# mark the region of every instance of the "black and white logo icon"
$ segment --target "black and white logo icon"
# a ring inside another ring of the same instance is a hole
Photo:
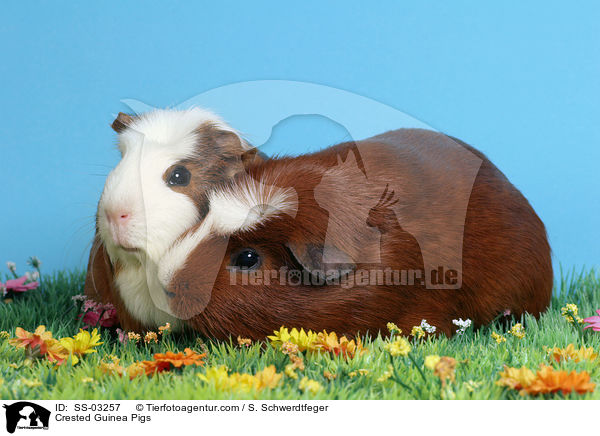
[[[8,405],[4,405],[6,416],[6,428],[9,433],[14,433],[16,429],[48,429],[50,416],[51,412],[43,407],[31,402],[22,401]]]

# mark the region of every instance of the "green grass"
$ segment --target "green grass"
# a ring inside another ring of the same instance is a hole
[[[101,329],[103,345],[98,348],[98,353],[89,355],[77,366],[63,365],[57,368],[42,359],[27,366],[23,350],[13,348],[6,340],[0,340],[0,399],[230,399],[247,398],[270,399],[439,399],[441,394],[440,382],[430,371],[424,370],[425,380],[409,358],[394,358],[399,377],[410,390],[391,379],[381,383],[376,380],[388,369],[390,357],[383,349],[384,340],[380,337],[363,339],[369,352],[348,361],[325,354],[305,356],[306,368],[296,380],[284,376],[278,388],[257,392],[220,391],[202,381],[197,375],[205,372],[205,367],[186,367],[183,371],[166,373],[132,380],[104,374],[99,370],[99,361],[109,353],[118,356],[123,364],[151,358],[153,353],[190,347],[200,351],[199,339],[192,333],[168,336],[156,345],[119,344],[113,330]],[[600,334],[569,324],[561,316],[559,309],[567,303],[578,304],[581,317],[594,315],[600,304],[600,275],[591,270],[578,274],[569,274],[557,284],[550,309],[538,320],[525,316],[526,337],[521,340],[508,335],[507,342],[498,344],[491,338],[491,331],[504,332],[498,322],[450,339],[442,337],[412,342],[411,355],[420,367],[425,355],[434,354],[450,356],[458,360],[455,382],[444,396],[459,399],[523,399],[517,392],[494,385],[504,365],[535,369],[542,363],[550,364],[544,347],[573,345],[591,347],[600,352]],[[57,337],[73,336],[80,326],[71,297],[82,292],[84,276],[82,272],[60,272],[51,277],[45,276],[43,290],[30,291],[10,304],[0,304],[0,330],[7,330],[13,337],[16,326],[20,326],[30,331],[42,323]],[[207,351],[206,366],[226,365],[231,371],[253,373],[271,364],[281,373],[290,359],[279,351],[260,343],[244,349],[232,343],[204,340]],[[557,368],[589,372],[593,382],[600,383],[600,365],[596,362],[569,362],[554,363]],[[323,389],[315,395],[299,390],[299,383],[303,375],[322,383]],[[566,398],[600,398],[600,386],[594,393],[584,395],[570,394]],[[336,374],[338,378],[329,382],[323,375],[324,369]],[[350,373],[359,369],[367,369],[369,374],[350,377]],[[22,380],[38,380],[42,386],[28,387]],[[476,382],[478,387],[471,391],[465,383]],[[82,378],[94,378],[93,382],[83,383]],[[565,398],[559,393],[551,398]]]

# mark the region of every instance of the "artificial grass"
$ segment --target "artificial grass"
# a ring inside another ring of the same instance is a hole
[[[591,270],[565,275],[557,282],[550,309],[537,320],[530,316],[512,322],[523,321],[527,334],[522,340],[507,334],[507,342],[497,344],[491,337],[492,332],[506,333],[505,323],[495,322],[476,331],[469,329],[462,336],[429,338],[420,341],[411,340],[412,348],[411,355],[420,367],[426,355],[451,356],[457,360],[456,381],[442,393],[439,379],[428,370],[424,370],[426,381],[407,357],[394,357],[399,377],[410,390],[391,379],[377,381],[388,369],[390,356],[383,348],[383,338],[363,338],[364,345],[369,351],[348,360],[327,354],[305,354],[305,368],[296,380],[284,375],[278,388],[246,392],[231,390],[219,390],[215,385],[207,384],[198,377],[208,367],[225,365],[234,372],[253,374],[272,364],[281,373],[289,362],[288,356],[260,342],[248,347],[239,347],[235,341],[221,342],[199,338],[192,332],[168,335],[157,344],[120,344],[113,329],[100,329],[104,344],[74,367],[69,364],[56,367],[43,359],[27,364],[23,350],[12,347],[7,340],[0,339],[0,397],[7,400],[26,399],[435,399],[443,398],[474,399],[571,398],[600,399],[600,385],[590,394],[554,394],[538,397],[524,396],[495,384],[504,365],[537,369],[541,363],[552,364],[544,347],[564,347],[571,343],[577,347],[584,346],[600,351],[600,334],[569,323],[561,316],[560,308],[567,303],[577,303],[581,317],[593,316],[600,305],[600,275]],[[50,277],[45,275],[42,287],[18,297],[10,304],[0,304],[0,331],[8,331],[12,337],[17,326],[31,331],[43,323],[57,338],[75,335],[81,326],[71,296],[82,293],[84,277],[83,272],[59,272]],[[100,360],[110,354],[119,357],[123,366],[138,360],[150,360],[154,352],[181,351],[187,347],[208,353],[205,367],[186,367],[181,371],[166,372],[150,377],[130,378],[104,374],[99,368]],[[600,383],[600,366],[597,361],[579,361],[553,362],[555,368],[590,372],[592,382]],[[300,380],[305,376],[320,382],[323,389],[316,393],[299,390]],[[331,382],[322,374],[326,370],[337,375]],[[360,369],[366,369],[369,373],[352,375]]]

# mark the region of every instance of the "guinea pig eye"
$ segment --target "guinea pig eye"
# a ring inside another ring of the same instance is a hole
[[[255,250],[250,248],[246,248],[239,252],[232,260],[233,266],[242,269],[253,269],[257,268],[260,264],[261,260],[260,256]]]
[[[189,184],[191,177],[191,173],[185,167],[181,166],[176,166],[172,171],[168,179],[168,184],[174,186],[186,186]]]

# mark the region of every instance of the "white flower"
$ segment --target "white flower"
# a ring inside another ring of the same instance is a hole
[[[39,269],[42,263],[36,256],[29,257],[28,264],[37,269]]]
[[[11,272],[15,272],[16,268],[16,263],[10,261],[6,263],[6,264],[8,268]]]
[[[464,319],[460,318],[457,320],[455,319],[451,322],[455,325],[459,327],[456,332],[458,335],[462,335],[466,330],[468,328],[471,326],[472,322],[470,319],[462,320]]]
[[[25,272],[26,281],[29,282],[33,281],[32,276],[33,275],[29,272]]]
[[[422,319],[420,326],[423,330],[430,334],[435,333],[436,329],[436,327],[431,325],[424,319]]]
[[[37,281],[39,279],[39,275],[40,276],[38,271],[35,271],[31,273],[31,280],[33,281]]]

